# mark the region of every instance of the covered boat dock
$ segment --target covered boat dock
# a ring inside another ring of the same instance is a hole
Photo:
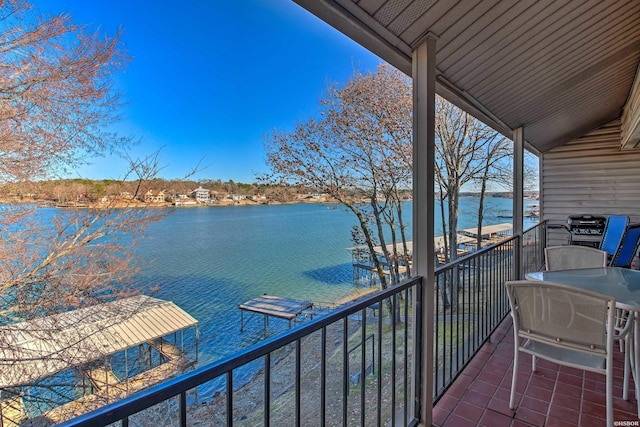
[[[360,246],[347,248],[352,254],[353,280],[356,282],[363,280],[367,282],[372,286],[376,284],[378,279],[376,275],[374,266],[366,246]],[[492,244],[502,240],[507,236],[511,236],[513,227],[511,223],[502,223],[493,225],[486,225],[482,227],[481,234],[483,245]],[[461,230],[457,233],[458,255],[462,255],[476,250],[478,235],[478,228],[468,228]],[[437,258],[439,263],[444,262],[444,254],[445,240],[444,236],[436,236],[434,239],[434,245]],[[408,263],[410,266],[413,249],[413,241],[407,241],[406,246],[409,258]],[[382,246],[375,246],[374,250],[378,257],[383,257],[384,252]],[[403,250],[402,242],[396,243],[396,251],[401,254]],[[389,253],[393,253],[394,244],[387,244],[386,248]],[[406,273],[406,267],[400,266],[399,271],[401,275]],[[389,276],[389,271],[385,268],[384,273]]]
[[[17,399],[23,388],[36,387],[39,381],[70,369],[77,371],[82,375],[82,383],[89,382],[92,393],[70,402],[63,402],[57,407],[39,416],[58,422],[91,410],[172,376],[193,365],[197,359],[197,320],[172,302],[142,295],[0,327],[0,391],[14,390],[16,394],[3,399],[0,409],[11,407],[12,411],[2,411],[2,425],[18,425],[22,421],[8,418],[17,414],[28,414],[29,408],[15,408]],[[150,368],[129,378],[129,366],[127,350],[137,347],[147,352],[144,357]],[[195,328],[196,348],[196,360],[189,360],[184,351],[184,330],[191,327]],[[108,361],[111,356],[124,352],[124,378],[118,378]],[[162,356],[154,368],[151,356],[152,348]],[[174,343],[169,343],[164,337],[174,335]],[[4,399],[11,405],[3,405]]]

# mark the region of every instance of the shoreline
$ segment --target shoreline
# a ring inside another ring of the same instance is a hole
[[[172,202],[145,202],[137,200],[122,200],[112,199],[107,201],[93,202],[56,202],[55,200],[41,199],[36,199],[0,198],[0,204],[13,204],[17,205],[26,204],[33,204],[39,207],[54,207],[64,209],[105,209],[114,208],[118,209],[127,208],[197,208],[220,207],[259,206],[306,204],[320,204],[341,205],[337,200],[325,196],[318,198],[310,198],[306,197],[302,199],[287,201],[279,201],[275,200],[265,201],[258,201],[250,199],[235,200],[227,199],[212,201],[209,203],[198,202],[190,199],[188,203]],[[491,199],[494,198],[511,199],[511,196],[492,194],[484,197]],[[477,194],[464,194],[460,198],[470,198],[479,197]],[[538,200],[536,197],[526,196],[525,200]],[[367,200],[362,200],[354,203],[367,203]],[[413,201],[410,198],[404,201]]]

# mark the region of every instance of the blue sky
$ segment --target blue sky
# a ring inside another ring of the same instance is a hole
[[[255,181],[255,174],[266,171],[263,137],[275,128],[287,129],[315,112],[329,82],[346,82],[356,69],[360,71],[373,70],[381,60],[322,22],[289,0],[244,0],[171,2],[164,0],[64,0],[58,1],[34,0],[34,4],[49,11],[70,13],[76,23],[88,24],[112,35],[119,27],[124,30],[123,44],[132,61],[118,77],[118,85],[127,103],[122,112],[122,121],[115,129],[124,135],[139,138],[142,142],[132,150],[131,155],[138,158],[162,148],[160,159],[164,167],[159,176],[170,179],[181,178],[201,161],[207,167],[196,174],[195,179],[218,179],[249,183]],[[94,159],[91,166],[81,168],[75,176],[94,179],[121,178],[126,170],[126,162],[117,158]]]

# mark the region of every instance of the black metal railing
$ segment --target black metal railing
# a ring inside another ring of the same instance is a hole
[[[420,330],[421,315],[421,278],[417,277],[392,288],[378,292],[236,354],[150,388],[89,413],[67,421],[63,426],[132,425],[225,425],[230,427],[240,425],[379,425],[402,426],[417,425],[415,401],[419,401],[419,367],[414,362],[420,360],[421,347],[414,333]],[[222,387],[205,402],[198,390],[214,382]],[[248,367],[254,371],[253,378],[243,384],[238,384],[236,372]]]
[[[66,422],[63,426],[130,425],[256,425],[371,425],[410,426],[418,423],[416,402],[420,402],[420,333],[422,326],[422,279],[417,277],[392,288],[378,292],[247,349],[228,358],[218,361]],[[434,304],[434,379],[433,402],[437,401],[469,362],[508,313],[509,307],[503,282],[517,278],[523,272],[536,270],[542,265],[546,226],[542,223],[524,232],[523,237],[513,236],[436,269]],[[199,390],[212,384],[219,388],[214,395],[203,398]],[[247,369],[255,373],[250,381],[241,382],[239,372]],[[516,256],[521,245],[522,257]]]
[[[544,261],[544,248],[546,247],[547,237],[547,222],[543,221],[523,233],[522,244],[521,273],[520,278],[523,278],[525,274],[534,271],[538,271],[543,267]]]
[[[522,278],[525,272],[538,270],[543,262],[543,251],[545,244],[545,224],[541,223],[525,231],[522,238],[515,236],[460,258],[451,263],[438,267],[435,272],[436,281],[434,303],[434,403],[440,398],[470,361],[509,312],[509,304],[504,285],[505,281]],[[516,256],[520,241],[522,241],[522,257]],[[517,258],[520,258],[520,273],[517,268]]]
[[[439,399],[508,313],[509,307],[504,285],[505,281],[513,279],[515,275],[514,264],[514,249],[517,245],[517,235],[499,243],[489,246],[436,269],[436,281],[434,305],[434,402]]]

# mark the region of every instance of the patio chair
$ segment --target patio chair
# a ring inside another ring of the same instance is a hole
[[[544,249],[545,257],[545,267],[547,271],[586,268],[607,267],[608,254],[605,251],[586,246],[568,245],[562,246],[552,246]]]
[[[565,245],[545,248],[545,266],[547,271],[586,268],[607,267],[608,255],[605,251],[585,246]],[[632,333],[626,333],[633,324],[633,319],[632,315],[628,310],[616,309],[616,318],[614,340],[619,341],[621,352],[626,350],[625,359],[625,383],[628,383],[628,379],[630,370],[630,354]],[[628,396],[628,391],[625,387],[622,395],[626,401]],[[640,224],[637,231],[640,234]]]
[[[514,338],[514,362],[509,407],[516,410],[516,393],[520,352],[532,355],[532,370],[536,372],[536,359],[542,358],[559,364],[605,375],[606,389],[606,414],[607,426],[613,427],[613,360],[615,309],[615,299],[605,295],[576,287],[541,281],[510,281],[505,283],[513,320]]]
[[[602,238],[598,249],[605,250],[608,254],[609,260],[611,261],[620,246],[627,227],[629,223],[629,216],[611,215],[606,220]]]
[[[633,224],[626,227],[626,230],[623,236],[622,242],[619,246],[612,260],[611,266],[629,268],[640,247],[640,224]]]

